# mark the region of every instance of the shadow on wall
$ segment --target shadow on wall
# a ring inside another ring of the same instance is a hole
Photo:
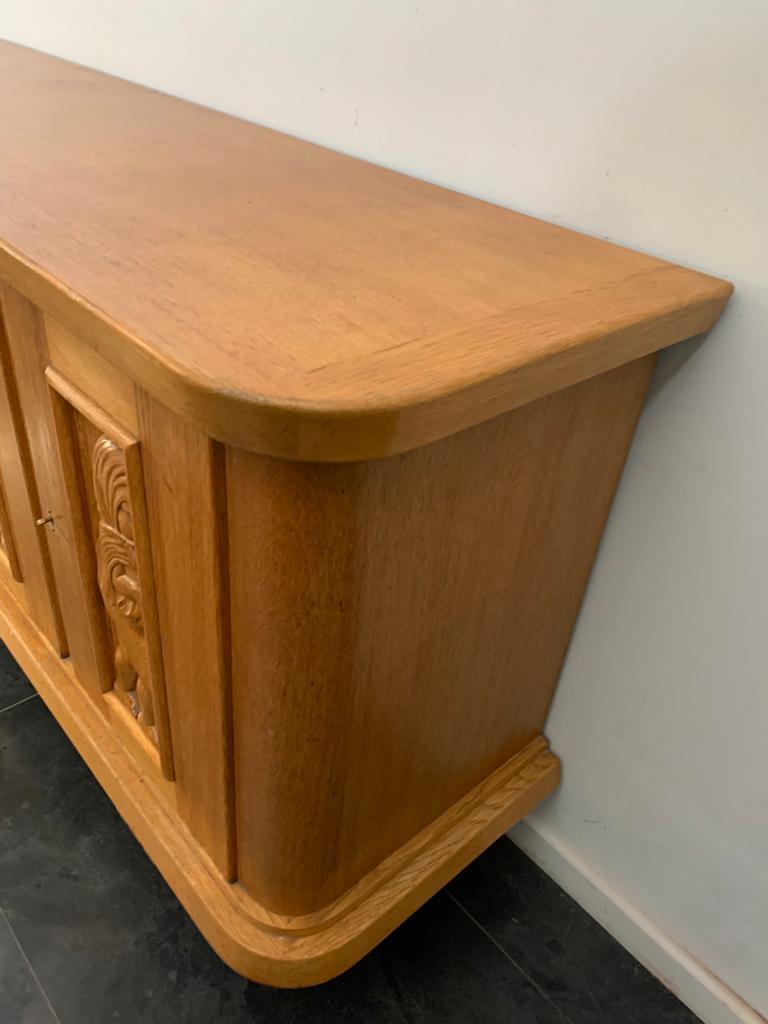
[[[648,402],[655,397],[671,379],[675,377],[696,354],[698,350],[707,340],[711,331],[686,340],[670,347],[661,353],[651,383],[648,395]]]

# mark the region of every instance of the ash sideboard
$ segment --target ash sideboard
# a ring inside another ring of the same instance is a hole
[[[351,965],[557,785],[560,767],[541,730],[659,350],[710,328],[732,290],[723,281],[560,228],[10,44],[1,44],[0,179],[0,635],[211,944],[233,968],[258,981],[290,987],[318,983]]]

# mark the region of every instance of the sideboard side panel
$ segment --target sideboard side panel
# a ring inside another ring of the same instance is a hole
[[[228,497],[231,559],[233,680],[240,880],[249,892],[273,912],[305,915],[325,908],[540,734],[653,368],[651,356],[428,446],[389,459],[336,466],[285,462],[241,451],[229,451]]]
[[[230,880],[236,879],[232,774],[231,707],[226,511],[222,448],[145,393],[136,390],[148,515],[154,565],[179,813],[223,875]]]
[[[420,449],[371,464],[360,510],[359,613],[356,628],[356,706],[349,751],[350,769],[338,853],[352,880],[360,877],[542,732],[601,537],[653,371],[655,354]]]

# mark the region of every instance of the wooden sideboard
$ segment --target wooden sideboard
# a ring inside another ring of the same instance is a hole
[[[0,48],[0,634],[214,949],[235,969],[256,980],[285,987],[317,983],[346,969],[556,786],[560,767],[541,732],[601,535],[659,350],[710,328],[730,296],[729,284],[10,44]]]

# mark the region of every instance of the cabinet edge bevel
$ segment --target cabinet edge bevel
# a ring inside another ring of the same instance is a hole
[[[163,355],[57,280],[28,262],[25,257],[0,239],[0,276],[171,410],[222,444],[290,460],[320,462],[346,462],[382,458],[417,448],[712,328],[734,289],[729,282],[670,264],[652,272],[656,284],[643,304],[632,292],[636,276],[573,297],[509,311],[494,320],[509,319],[508,332],[512,338],[521,330],[521,317],[527,334],[542,336],[541,351],[516,361],[514,351],[506,352],[505,330],[480,322],[451,340],[459,344],[465,337],[492,348],[494,365],[480,375],[437,390],[426,385],[419,392],[386,394],[374,384],[356,383],[350,398],[344,384],[338,395],[319,396],[319,383],[306,374],[299,388],[291,387],[283,394],[260,394],[219,383]],[[442,335],[409,341],[412,360],[442,361]]]

